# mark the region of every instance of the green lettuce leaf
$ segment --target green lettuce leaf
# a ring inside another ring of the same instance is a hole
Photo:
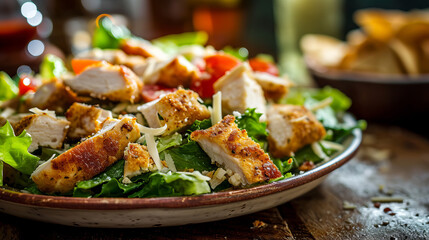
[[[351,134],[354,129],[358,129],[365,130],[367,126],[367,122],[364,120],[358,120],[355,124],[351,124],[341,123],[334,126],[326,126],[327,134],[325,138],[327,140],[333,141],[339,143],[341,143],[345,138]]]
[[[14,81],[10,78],[8,74],[2,71],[0,73],[0,101],[3,101],[11,99],[17,96],[19,91],[19,90]]]
[[[129,184],[124,184],[117,179],[113,178],[106,183],[102,185],[101,192],[97,194],[93,197],[122,197],[126,196],[131,192],[137,189],[142,186],[145,182],[143,181],[137,182],[133,182]]]
[[[125,161],[123,160],[118,160],[117,162],[108,168],[107,169],[107,170],[91,179],[79,182],[76,184],[75,191],[78,189],[84,189],[86,190],[91,189],[104,183],[108,182],[112,179],[118,179],[122,177],[124,172],[124,165]]]
[[[233,56],[243,61],[247,60],[249,53],[247,49],[243,47],[239,48],[234,48],[230,46],[227,46],[223,48],[223,52],[224,52]]]
[[[168,54],[173,54],[177,53],[181,46],[194,45],[200,45],[202,46],[206,44],[208,39],[208,35],[206,32],[200,31],[198,32],[187,32],[185,33],[168,35],[152,40],[152,44],[158,47]]]
[[[264,122],[260,122],[259,119],[262,115],[263,114],[255,112],[255,108],[251,109],[246,109],[245,113],[240,116],[236,117],[236,122],[239,128],[241,129],[245,129],[246,130],[249,137],[250,137],[256,142],[265,150],[266,150],[267,144],[267,138],[268,134],[267,129],[266,130],[267,124]]]
[[[156,172],[149,175],[149,182],[145,185],[138,191],[128,196],[131,197],[161,197],[174,196],[193,195],[197,195],[211,192],[210,188],[207,181],[200,179],[194,175],[190,173],[182,173],[178,172],[172,173],[171,172],[167,173]]]
[[[273,162],[277,167],[282,174],[283,175],[290,171],[294,168],[300,166],[297,166],[297,162],[295,158],[291,157],[282,159],[270,157]]]
[[[120,25],[116,25],[112,22],[110,18],[104,16],[99,22],[99,27],[95,29],[93,37],[93,47],[103,49],[119,49],[121,40],[127,39],[133,37],[130,31],[124,26]]]
[[[312,105],[315,101],[318,102],[328,98],[332,99],[330,106],[335,112],[346,111],[351,105],[351,100],[347,96],[337,89],[327,86],[321,89],[305,89],[295,88],[290,91],[287,98],[285,99],[284,103],[292,104],[297,105]],[[312,102],[308,103],[309,100],[312,100]]]
[[[183,171],[187,169],[193,169],[199,171],[203,171],[205,170],[210,171],[216,169],[214,165],[211,164],[211,160],[208,156],[195,141],[191,141],[183,145],[167,150],[166,153],[170,155],[172,158],[178,171]]]
[[[268,135],[268,133],[266,129],[267,125],[265,122],[260,122],[259,119],[262,115],[263,114],[255,112],[255,108],[251,109],[246,109],[245,113],[240,116],[236,117],[236,122],[239,128],[241,129],[245,129],[246,130],[248,135],[253,138],[256,139],[266,138]]]
[[[171,135],[161,137],[157,137],[157,149],[159,153],[160,153],[167,149],[172,147],[181,145],[183,140],[181,135],[176,133]]]
[[[305,146],[296,152],[294,158],[296,162],[296,166],[298,167],[306,161],[310,161],[314,163],[317,163],[322,161],[323,159],[317,156],[314,152],[311,147],[311,145],[307,145]]]
[[[61,77],[63,74],[67,73],[67,69],[62,59],[56,56],[51,54],[47,54],[44,58],[40,66],[40,74],[43,79],[51,79],[56,77],[57,78]]]
[[[209,119],[205,119],[201,121],[200,120],[196,120],[191,126],[188,131],[190,133],[197,130],[201,130],[209,128],[212,126],[211,120]]]
[[[30,175],[35,169],[39,160],[39,157],[33,155],[28,152],[28,148],[31,144],[32,140],[30,135],[24,130],[19,136],[15,136],[14,131],[10,123],[6,122],[4,126],[0,128],[0,160],[6,163],[15,169],[24,174]],[[3,176],[0,177],[3,178]]]

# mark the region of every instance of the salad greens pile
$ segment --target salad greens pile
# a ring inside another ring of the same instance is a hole
[[[190,133],[196,130],[210,128],[212,124],[210,118],[201,121],[197,120],[184,134],[175,134],[163,137],[157,137],[157,148],[161,159],[165,160],[166,154],[171,157],[178,172],[150,172],[131,178],[131,184],[122,183],[124,172],[124,160],[119,160],[105,171],[91,179],[77,183],[72,193],[67,194],[68,196],[83,197],[151,197],[193,195],[212,192],[206,178],[200,172],[217,170],[216,166],[212,164],[209,157],[196,142],[190,139]],[[325,140],[340,143],[356,128],[365,129],[366,121],[360,121],[351,125],[341,120],[345,110],[350,106],[350,100],[336,89],[326,87],[322,89],[294,89],[284,101],[288,103],[310,107],[328,98],[332,98],[331,104],[315,111],[315,115],[328,131]],[[14,136],[12,126],[8,123],[0,129],[0,153],[1,163],[6,163],[18,171],[29,177],[38,164],[61,152],[53,149],[43,148],[39,156],[35,156],[27,152],[28,147],[31,143],[31,137],[24,132],[18,136]],[[324,160],[315,154],[311,146],[307,145],[298,151],[292,156],[280,159],[271,157],[273,162],[284,176],[275,181],[299,174],[299,166],[307,160],[316,164]],[[251,138],[267,150],[267,138],[268,134],[265,122],[258,121],[262,114],[255,112],[255,109],[247,109],[244,114],[236,116],[236,123],[240,129],[245,129]],[[36,194],[42,194],[30,180],[24,190]],[[326,155],[330,156],[337,150],[328,148],[321,144],[321,148]],[[220,191],[232,186],[225,181],[213,191]],[[145,145],[144,140],[137,142]]]
[[[11,166],[11,167],[24,174],[29,175],[34,171],[38,163],[39,157],[33,155],[28,152],[28,149],[31,144],[32,140],[30,135],[24,130],[19,136],[15,136],[14,131],[10,123],[8,121],[4,126],[0,127],[0,180],[0,186],[4,185],[3,184],[3,164],[5,163]]]
[[[10,78],[8,74],[2,71],[0,73],[0,90],[1,88],[0,95],[0,102],[3,101],[11,99],[17,96],[19,91],[18,87],[17,86],[14,81]]]

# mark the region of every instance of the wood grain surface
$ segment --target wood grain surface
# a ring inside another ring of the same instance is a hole
[[[0,213],[0,239],[429,239],[429,142],[423,138],[400,128],[371,125],[364,135],[364,139],[359,154],[351,161],[331,174],[320,186],[301,197],[277,207],[246,216],[209,223],[184,226],[144,229],[100,229],[80,228],[49,224],[22,219]],[[379,203],[370,201],[374,197],[398,197],[402,202]]]

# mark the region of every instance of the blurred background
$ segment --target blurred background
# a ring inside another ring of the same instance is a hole
[[[45,54],[52,53],[63,58],[91,48],[91,40],[97,15],[105,13],[110,14],[120,23],[124,24],[136,35],[149,40],[165,35],[193,31],[206,31],[209,36],[208,44],[220,50],[225,47],[242,48],[252,57],[260,53],[269,54],[276,60],[282,73],[287,74],[296,84],[306,86],[314,84],[306,69],[299,46],[300,38],[307,33],[325,34],[344,40],[347,33],[352,30],[358,28],[353,19],[353,15],[358,9],[375,8],[408,10],[429,8],[428,0],[121,0],[70,0],[66,1],[46,0],[0,0],[0,69],[12,76],[38,71],[38,67]]]
[[[353,20],[353,14],[356,10],[366,8],[376,8],[409,10],[429,7],[427,0],[262,0],[111,0],[70,0],[66,1],[44,0],[0,0],[0,68],[14,76],[20,66],[20,71],[29,71],[30,68],[36,71],[42,55],[52,52],[64,57],[91,48],[91,36],[95,18],[102,13],[112,14],[131,29],[134,34],[148,40],[169,34],[200,30],[205,31],[209,34],[209,44],[220,50],[227,45],[235,48],[244,47],[249,50],[249,56],[264,53],[272,55],[279,63],[282,70],[287,72],[294,81],[304,83],[308,80],[300,71],[299,63],[300,59],[299,40],[304,33],[320,33],[342,38],[351,30],[357,28]]]

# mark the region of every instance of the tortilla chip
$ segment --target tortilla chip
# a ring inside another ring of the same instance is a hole
[[[340,65],[341,69],[359,72],[375,73],[384,74],[403,74],[404,72],[398,59],[392,49],[388,46],[382,42],[371,39],[367,39],[359,45],[352,47],[344,58]]]
[[[354,16],[355,21],[365,32],[369,37],[383,42],[387,42],[394,36],[396,31],[404,24],[407,22],[407,17],[405,13],[401,11],[395,11],[389,10],[389,11],[377,9],[364,9],[356,12]]]
[[[408,73],[413,74],[429,73],[429,22],[421,21],[415,21],[407,24],[401,27],[396,34],[396,41],[392,41],[392,47],[400,58],[406,69]]]
[[[317,65],[329,68],[334,68],[338,66],[347,52],[347,45],[343,42],[334,38],[323,35],[309,34],[304,36],[301,40],[301,48],[303,51],[306,58],[307,59]]]

